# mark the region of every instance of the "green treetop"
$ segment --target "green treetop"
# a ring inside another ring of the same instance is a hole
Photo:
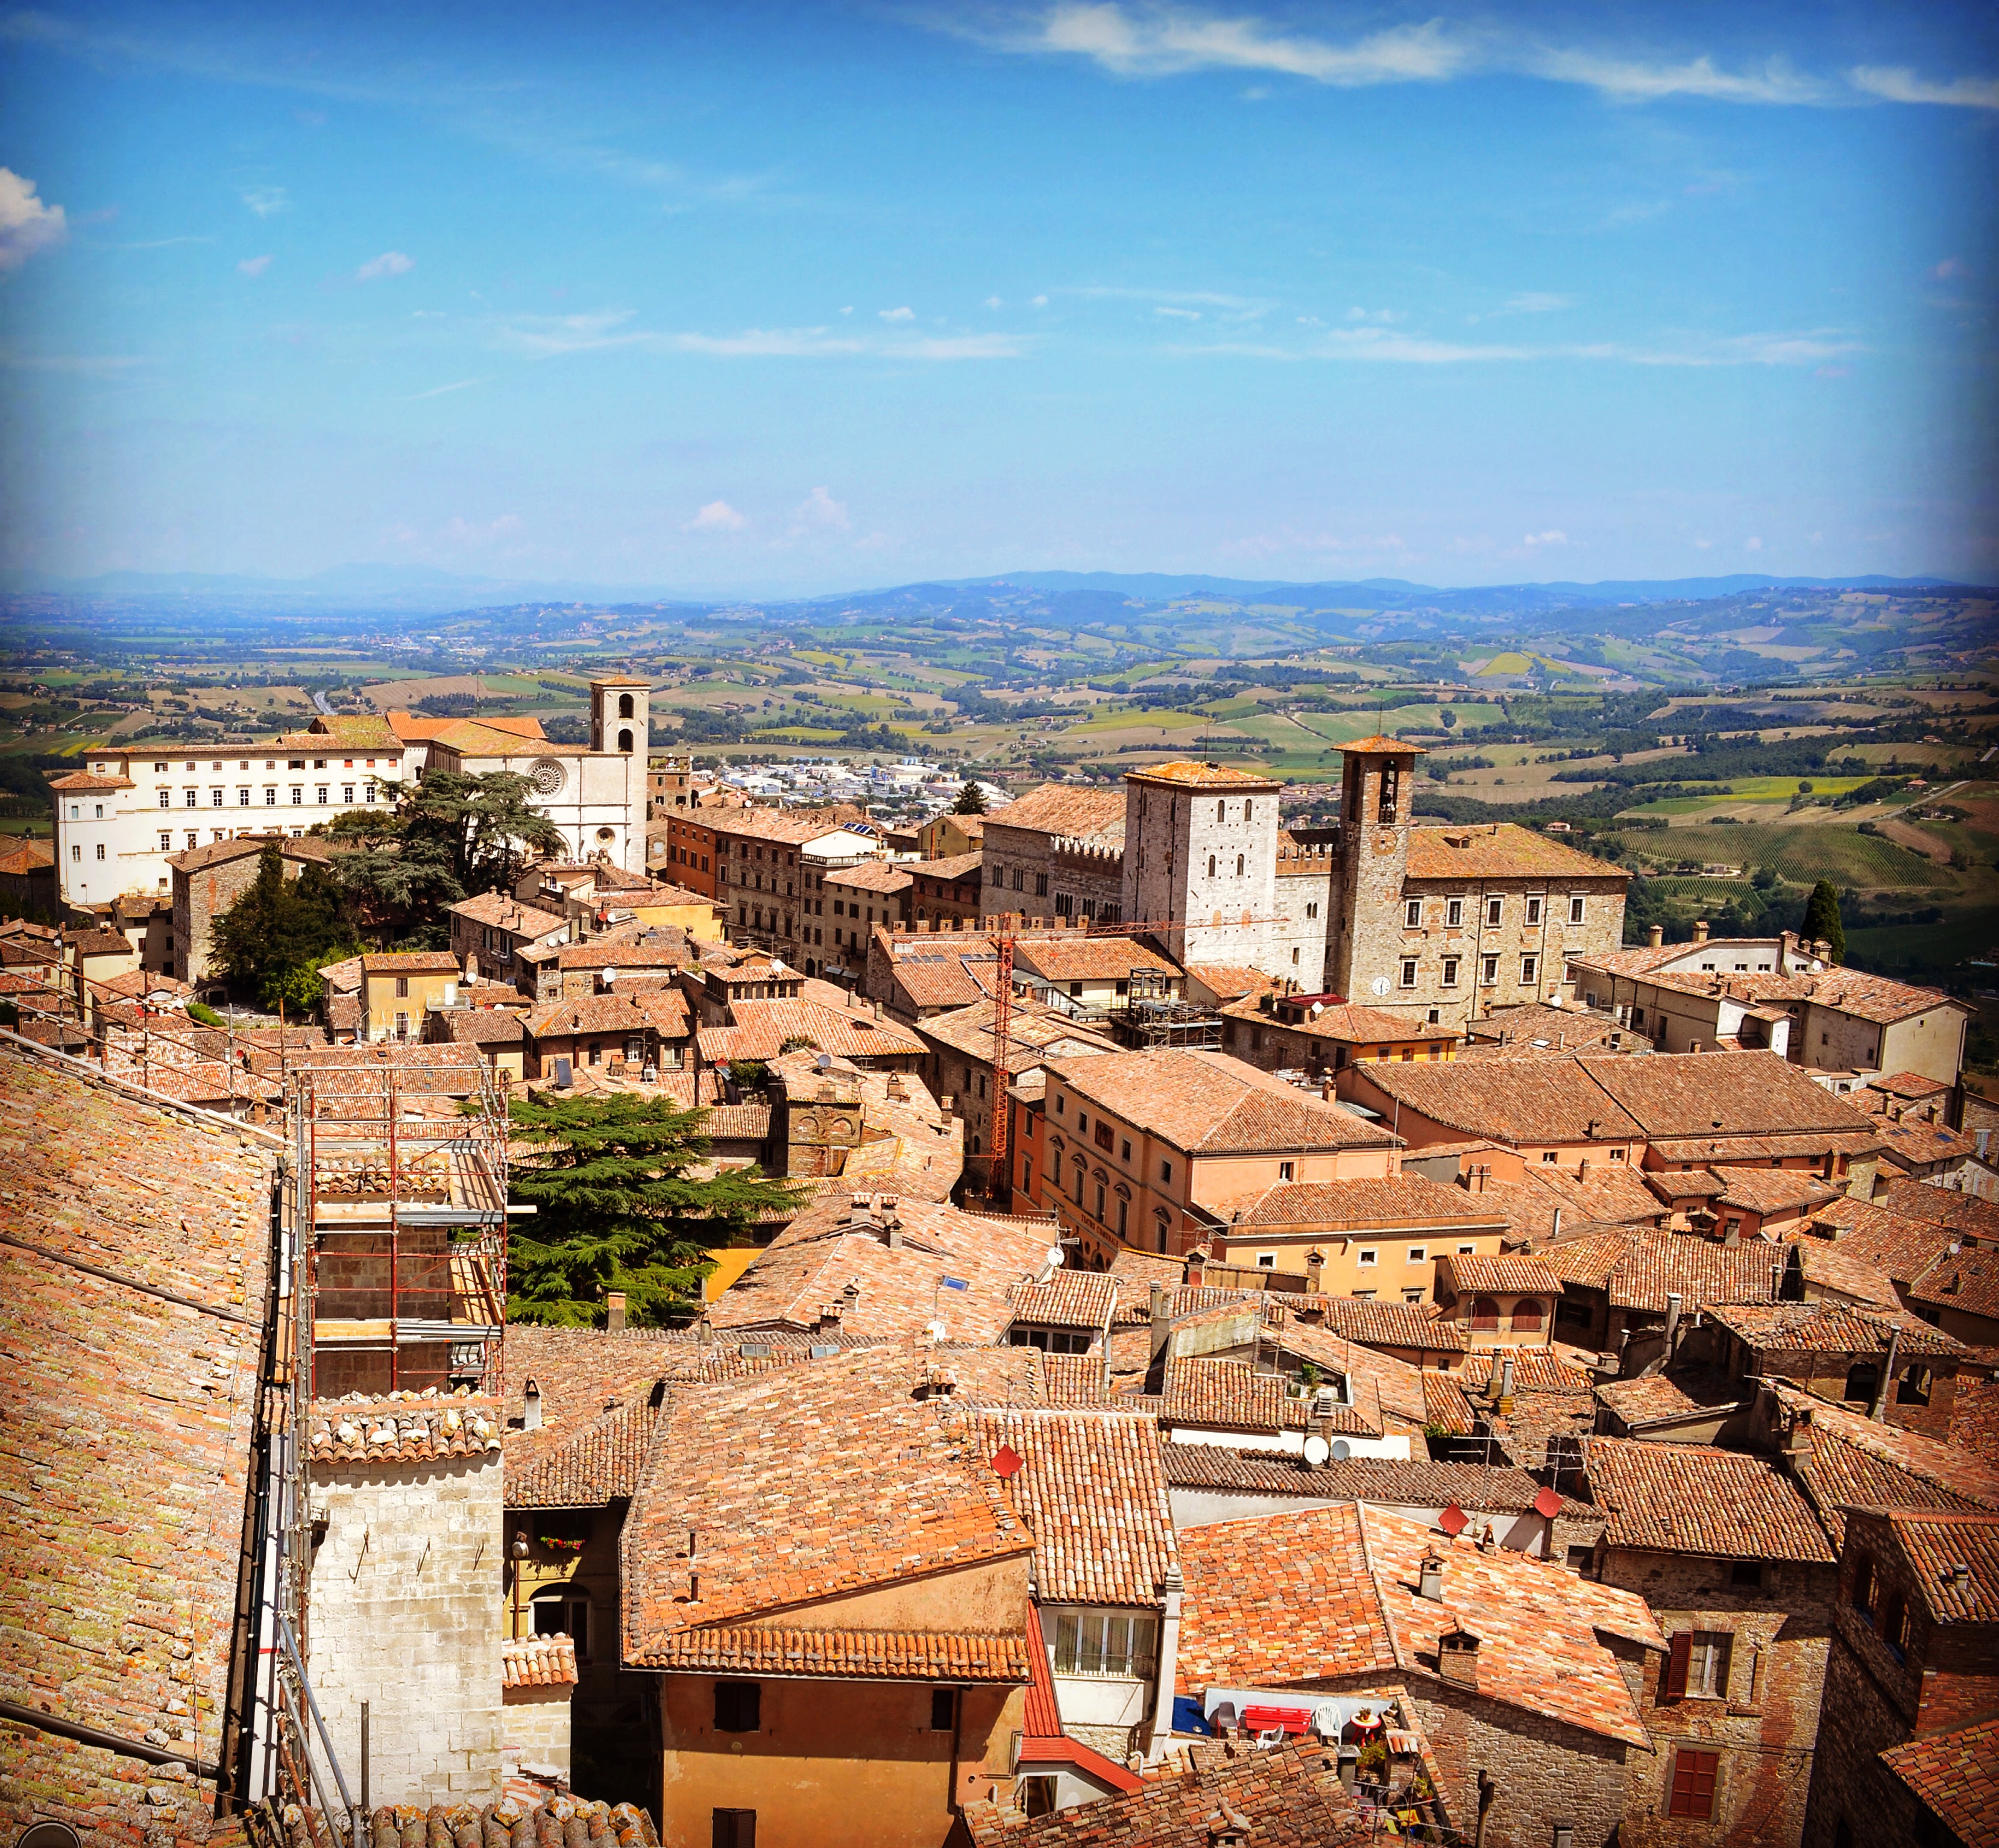
[[[987,813],[987,803],[975,780],[968,779],[962,784],[951,812],[960,815],[982,815]]]
[[[705,1109],[682,1109],[670,1098],[623,1095],[584,1098],[535,1092],[511,1102],[512,1199],[538,1209],[534,1216],[516,1220],[508,1237],[508,1317],[512,1320],[578,1327],[602,1324],[607,1292],[624,1292],[632,1322],[655,1327],[695,1313],[698,1281],[710,1269],[704,1250],[743,1241],[764,1213],[795,1204],[795,1190],[754,1168],[726,1168],[701,1178],[690,1172],[708,1156]]]
[[[308,863],[296,877],[287,877],[282,850],[275,842],[262,850],[255,879],[213,924],[213,964],[234,984],[255,991],[261,1005],[303,1010],[317,1004],[324,989],[317,967],[352,954],[357,945],[339,888],[327,869]]]
[[[1822,939],[1830,943],[1833,962],[1844,962],[1845,937],[1838,890],[1829,879],[1822,878],[1817,882],[1808,898],[1800,934],[1807,943]]]

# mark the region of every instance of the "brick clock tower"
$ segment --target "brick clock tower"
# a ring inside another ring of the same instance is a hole
[[[1341,746],[1344,756],[1339,846],[1332,881],[1335,914],[1328,939],[1327,979],[1332,989],[1360,1003],[1380,1005],[1390,995],[1389,971],[1401,949],[1415,759],[1423,748],[1377,735]]]

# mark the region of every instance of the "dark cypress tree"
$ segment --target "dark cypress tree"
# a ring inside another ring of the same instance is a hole
[[[1800,931],[1801,937],[1808,942],[1824,939],[1831,943],[1832,960],[1844,962],[1845,943],[1838,890],[1829,879],[1822,878],[1816,883],[1807,899]]]

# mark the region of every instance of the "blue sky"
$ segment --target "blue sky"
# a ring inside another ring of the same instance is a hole
[[[0,12],[0,566],[80,575],[120,568],[302,573],[360,559],[702,594],[807,591],[1034,567],[1478,583],[1762,571],[1999,575],[1993,414],[1999,27],[1985,8],[1637,4],[1456,12],[1322,5],[66,5]]]

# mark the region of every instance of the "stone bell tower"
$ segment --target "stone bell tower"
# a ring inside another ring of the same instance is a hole
[[[637,677],[616,676],[592,679],[591,683],[591,752],[620,760],[612,781],[622,780],[622,825],[616,829],[616,839],[624,851],[611,856],[622,860],[625,870],[640,874],[646,870],[646,775],[650,742],[650,681]],[[598,765],[593,781],[601,780],[605,766]]]
[[[1402,942],[1405,879],[1407,868],[1415,759],[1423,747],[1377,735],[1345,745],[1339,849],[1332,881],[1336,915],[1329,936],[1327,979],[1333,990],[1357,1002],[1377,1005],[1392,1000],[1395,970]]]

